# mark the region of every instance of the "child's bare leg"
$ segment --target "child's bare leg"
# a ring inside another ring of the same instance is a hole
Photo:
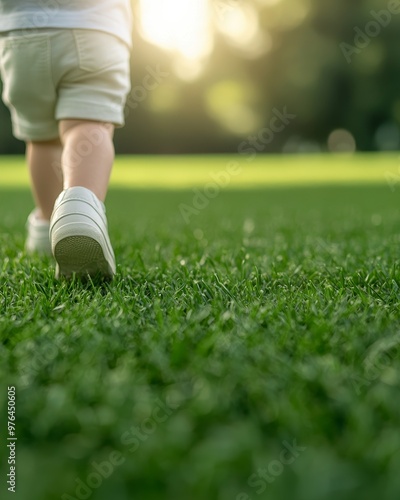
[[[36,205],[39,210],[38,216],[46,220],[50,220],[55,200],[62,191],[62,179],[61,164],[62,146],[60,140],[56,140],[39,142],[28,142],[26,153],[29,169],[33,193]]]
[[[115,155],[113,142],[114,126],[108,123],[78,120],[62,120],[60,123],[60,134],[63,146],[62,165],[64,181],[64,189],[80,186],[91,190],[101,201],[105,200]]]

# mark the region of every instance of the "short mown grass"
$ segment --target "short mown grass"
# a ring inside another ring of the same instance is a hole
[[[110,231],[118,261],[118,276],[109,284],[55,281],[52,260],[26,256],[23,250],[25,219],[33,205],[26,187],[0,188],[0,311],[1,491],[6,491],[6,385],[17,387],[17,493],[9,498],[36,500],[84,499],[103,500],[289,500],[394,500],[400,496],[400,310],[400,203],[399,192],[384,184],[284,187],[224,190],[186,224],[178,207],[193,204],[192,190],[111,188],[107,203]]]

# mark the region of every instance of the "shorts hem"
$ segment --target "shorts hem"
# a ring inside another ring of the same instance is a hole
[[[103,107],[99,107],[97,103],[86,103],[76,103],[76,107],[71,107],[69,102],[68,109],[61,106],[56,113],[56,117],[57,121],[68,119],[74,119],[96,121],[107,123],[111,123],[118,127],[123,127],[125,124],[123,108]]]
[[[25,142],[38,141],[38,142],[43,141],[48,141],[60,138],[59,137],[58,126],[56,130],[54,129],[43,131],[37,129],[33,130],[27,127],[17,126],[19,127],[13,127],[13,133],[14,137],[20,140]]]

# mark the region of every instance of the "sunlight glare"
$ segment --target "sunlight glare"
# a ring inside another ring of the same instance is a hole
[[[217,25],[221,32],[228,36],[233,40],[239,40],[241,44],[246,43],[253,39],[256,35],[259,29],[258,18],[257,13],[252,6],[246,5],[232,5],[225,9],[225,10],[221,15],[217,16]]]
[[[227,40],[229,44],[237,49],[243,54],[251,58],[257,58],[269,51],[272,46],[272,42],[271,37],[267,31],[261,31],[258,13],[254,6],[242,3],[232,2],[232,0],[228,4],[227,2],[222,10],[221,6],[216,12],[215,21],[216,28],[222,33]]]
[[[140,0],[140,14],[142,35],[148,41],[176,54],[182,59],[187,61],[198,62],[207,57],[212,52],[213,42],[209,12],[209,0]]]

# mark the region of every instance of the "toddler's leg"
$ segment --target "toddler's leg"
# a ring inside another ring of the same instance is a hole
[[[62,164],[64,183],[64,190],[56,201],[50,224],[50,240],[52,252],[56,261],[56,277],[70,277],[75,274],[82,276],[101,276],[105,278],[112,278],[116,271],[115,257],[108,233],[108,226],[104,203],[114,158],[113,134],[114,126],[106,123],[83,120],[62,120],[59,125],[61,141],[63,145]]]
[[[60,123],[60,134],[63,146],[62,163],[64,182],[64,189],[80,186],[91,190],[101,201],[105,201],[110,176],[115,155],[113,141],[114,125],[106,123],[78,120],[62,120]]]
[[[34,199],[39,210],[38,215],[41,219],[49,220],[54,206],[54,202],[62,190],[62,179],[61,164],[62,146],[60,140],[52,140],[54,141],[36,142],[31,142],[27,143],[27,160],[29,168]]]

